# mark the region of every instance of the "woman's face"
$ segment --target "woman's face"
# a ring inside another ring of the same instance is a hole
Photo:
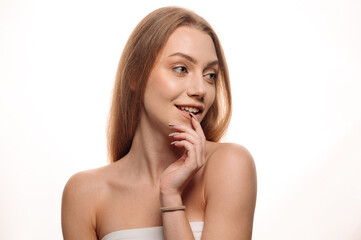
[[[209,35],[194,28],[188,27],[178,27],[170,36],[163,49],[160,53],[148,80],[144,97],[144,113],[142,117],[147,118],[154,125],[162,127],[172,123],[184,124],[190,127],[190,119],[189,112],[192,112],[201,121],[213,103],[215,98],[215,82],[217,78],[218,70],[218,60],[213,42]]]

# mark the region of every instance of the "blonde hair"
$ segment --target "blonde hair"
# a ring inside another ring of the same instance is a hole
[[[222,138],[226,131],[231,117],[231,95],[228,68],[221,45],[216,34],[208,22],[198,15],[191,11],[182,8],[174,7],[166,7],[155,10],[145,17],[135,28],[129,38],[126,44],[120,59],[116,76],[108,125],[108,149],[109,159],[111,163],[115,162],[124,156],[129,152],[134,134],[139,121],[140,112],[143,102],[143,98],[148,78],[160,51],[161,51],[170,36],[178,27],[185,26],[193,27],[208,34],[212,38],[215,48],[219,63],[219,71],[216,84],[216,97],[214,102],[201,123],[205,135],[207,140],[217,142]]]

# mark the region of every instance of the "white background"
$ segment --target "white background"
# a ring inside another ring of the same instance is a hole
[[[217,31],[223,45],[230,69],[234,106],[233,118],[226,141],[237,142],[247,147],[254,156],[258,173],[258,197],[254,226],[254,239],[288,240],[293,239],[361,239],[361,0],[301,1],[292,0],[224,1],[133,1],[53,1],[0,0],[0,214],[0,239],[61,239],[60,211],[62,190],[68,178],[76,172],[107,164],[105,129],[114,77],[122,49],[133,28],[147,14],[160,6],[177,5],[192,9],[208,20]]]

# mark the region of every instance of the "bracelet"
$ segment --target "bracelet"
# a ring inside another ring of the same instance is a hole
[[[163,207],[159,209],[163,212],[176,211],[181,210],[185,210],[186,208],[186,206],[182,205],[184,206],[170,207]]]

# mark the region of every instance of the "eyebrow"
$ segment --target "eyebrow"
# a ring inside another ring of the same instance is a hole
[[[197,64],[198,62],[197,60],[190,56],[186,54],[178,52],[175,53],[168,56],[169,57],[178,56],[182,57],[186,59],[194,64]],[[219,62],[220,61],[217,60],[213,61],[207,64],[207,67],[213,66],[218,64]]]

